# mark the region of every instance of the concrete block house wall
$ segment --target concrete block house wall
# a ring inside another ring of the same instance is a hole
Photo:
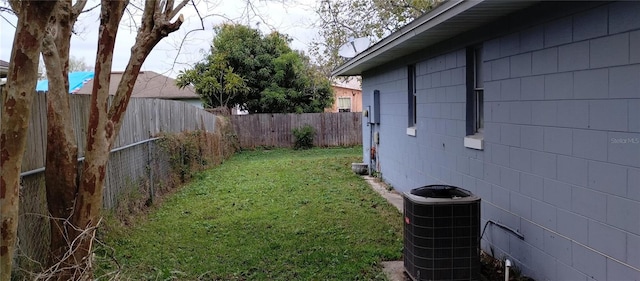
[[[379,132],[376,167],[384,179],[400,192],[431,184],[450,184],[468,189],[482,198],[482,227],[489,219],[501,223],[524,235],[524,240],[500,228],[489,225],[481,242],[482,249],[498,258],[509,257],[526,274],[538,280],[640,280],[640,2],[594,3],[556,3],[542,2],[501,19],[383,65],[363,72],[363,107],[371,106],[374,89],[380,92],[380,125],[363,125],[364,162],[370,162],[370,132]],[[464,139],[467,134],[467,49],[471,46],[482,46],[484,89],[484,148],[480,150],[465,147]],[[415,65],[416,111],[415,137],[407,130],[409,65]]]

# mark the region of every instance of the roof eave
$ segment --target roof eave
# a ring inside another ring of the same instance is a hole
[[[439,23],[458,14],[465,9],[461,10],[459,6],[473,6],[482,1],[466,1],[458,0],[456,1],[449,1],[445,2],[426,14],[408,24],[404,27],[388,36],[348,61],[341,65],[332,72],[332,76],[350,76],[362,74],[362,64],[367,62],[379,54],[389,50],[401,44],[416,35],[415,30],[429,23],[433,25],[437,22]]]
[[[332,87],[337,88],[345,89],[349,90],[353,90],[360,91],[362,90],[359,88],[348,87],[344,86],[332,85]]]
[[[537,1],[490,1],[484,0],[468,1],[458,0],[445,2],[429,12],[400,29],[338,67],[332,72],[332,76],[348,76],[361,75],[363,72],[417,51],[415,39],[420,38],[420,50],[453,37],[466,31],[485,24],[496,18],[527,6]],[[456,22],[454,20],[466,12],[475,12],[473,20]],[[501,5],[499,12],[485,8],[495,4]],[[432,36],[431,33],[438,33],[438,36]],[[486,7],[477,9],[473,9],[482,6]]]

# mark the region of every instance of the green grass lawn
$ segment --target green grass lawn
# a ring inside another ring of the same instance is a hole
[[[122,268],[122,279],[145,280],[385,280],[380,261],[400,259],[402,243],[401,214],[373,191],[360,177],[352,173],[350,167],[352,162],[361,162],[361,147],[352,148],[313,149],[305,151],[281,150],[269,150],[242,152],[220,166],[198,174],[192,182],[167,199],[145,219],[128,228],[113,228],[103,235],[104,242],[115,249],[115,255]],[[113,263],[101,262],[99,272],[113,270]]]

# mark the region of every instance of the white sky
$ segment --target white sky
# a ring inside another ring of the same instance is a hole
[[[187,33],[202,26],[193,6],[187,5],[182,11],[185,21],[180,29],[162,40],[154,49],[144,63],[142,70],[151,70],[168,76],[175,77],[179,71],[188,68],[203,58],[205,54],[209,52],[211,42],[214,35],[212,29],[214,25],[226,22],[230,19],[237,23],[248,24],[254,28],[258,27],[265,35],[273,29],[290,36],[293,40],[291,44],[292,48],[306,52],[311,41],[317,37],[318,31],[312,27],[317,18],[314,9],[317,1],[311,0],[252,0],[257,17],[252,10],[247,17],[246,1],[240,0],[196,0],[199,12],[202,16],[211,15],[204,20],[205,31],[198,31]],[[71,55],[76,58],[84,60],[87,65],[94,65],[95,55],[97,48],[97,42],[100,7],[89,12],[82,14],[76,24],[77,35],[72,36],[71,47]],[[130,20],[126,13],[122,21],[118,34],[114,54],[113,71],[123,71],[127,63],[136,35],[135,28],[130,27]],[[0,18],[0,60],[9,61],[15,29],[16,17],[6,12],[0,14],[4,18]],[[90,0],[86,8],[95,6],[100,1]],[[178,53],[178,47],[184,39],[182,50]]]

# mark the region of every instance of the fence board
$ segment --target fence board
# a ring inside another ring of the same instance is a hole
[[[232,116],[231,121],[238,136],[240,147],[245,148],[268,147],[292,147],[294,140],[292,133],[292,129],[301,127],[308,124],[315,128],[316,132],[316,137],[313,144],[320,147],[339,146],[353,146],[362,144],[362,118],[361,113],[308,113],[306,114],[256,114]]]

